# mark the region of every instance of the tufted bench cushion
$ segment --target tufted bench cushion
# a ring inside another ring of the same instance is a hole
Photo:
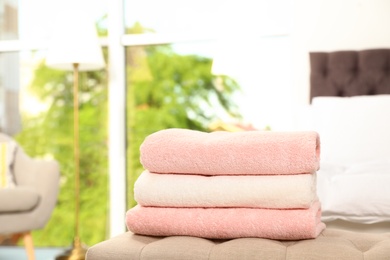
[[[390,233],[375,234],[371,233],[360,233],[335,229],[325,229],[316,239],[295,241],[280,241],[257,238],[244,238],[229,240],[211,240],[195,237],[178,236],[166,237],[156,237],[136,235],[128,232],[95,245],[89,248],[87,254],[87,260],[125,259],[138,260],[156,259],[161,260],[176,260],[190,259],[199,260],[208,259],[212,260],[261,259],[283,260],[290,259],[298,260],[307,259],[332,260],[336,259],[351,260],[363,259],[366,260],[386,260],[390,259]]]

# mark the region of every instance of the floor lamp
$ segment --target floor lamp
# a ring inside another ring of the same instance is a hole
[[[98,37],[93,19],[89,19],[88,15],[78,10],[72,10],[67,13],[65,13],[59,17],[54,30],[48,50],[46,61],[47,66],[57,69],[73,71],[73,122],[74,152],[75,202],[75,208],[74,239],[72,248],[67,251],[63,254],[57,257],[58,260],[66,259],[77,260],[81,260],[85,259],[86,248],[82,244],[79,231],[80,227],[79,215],[80,211],[80,179],[79,162],[80,158],[79,149],[79,99],[78,95],[79,85],[78,79],[79,71],[97,70],[102,69],[105,65],[101,47]]]

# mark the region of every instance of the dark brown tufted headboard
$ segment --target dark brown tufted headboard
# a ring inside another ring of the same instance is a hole
[[[314,52],[310,53],[310,65],[311,69],[310,80],[310,101],[313,97],[320,96],[348,96],[365,95],[390,94],[390,49],[370,49],[372,50],[352,51],[322,52]]]

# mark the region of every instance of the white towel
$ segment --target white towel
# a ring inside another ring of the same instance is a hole
[[[316,173],[309,174],[289,175],[236,175],[222,176],[224,175],[213,176],[170,174],[151,173],[146,170],[140,176],[135,183],[134,192],[135,200],[142,206],[169,207],[243,207],[266,208],[279,208],[283,209],[298,208],[309,208],[313,202],[317,200],[316,185]]]

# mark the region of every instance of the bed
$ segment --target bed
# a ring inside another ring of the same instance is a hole
[[[334,259],[353,260],[358,259],[375,260],[390,259],[390,194],[386,187],[390,181],[390,122],[386,115],[390,108],[390,67],[390,49],[358,51],[344,51],[328,53],[318,52],[310,54],[311,73],[310,116],[307,120],[314,129],[321,134],[321,167],[317,174],[318,193],[323,209],[323,221],[327,223],[327,228],[315,239],[291,241],[282,241],[259,238],[245,238],[221,240],[215,240],[186,236],[155,237],[138,235],[128,232],[92,246],[87,253],[88,260],[120,259],[213,259],[270,259],[274,260],[297,259]]]
[[[322,205],[322,218],[328,227],[333,227],[356,231],[373,232],[390,232],[390,190],[387,186],[390,182],[390,118],[388,114],[390,110],[390,49],[374,49],[359,51],[341,51],[328,53],[320,52],[310,53],[311,73],[310,77],[311,95],[310,116],[309,120],[315,130],[319,132],[321,139],[321,168],[318,172],[318,192]]]

